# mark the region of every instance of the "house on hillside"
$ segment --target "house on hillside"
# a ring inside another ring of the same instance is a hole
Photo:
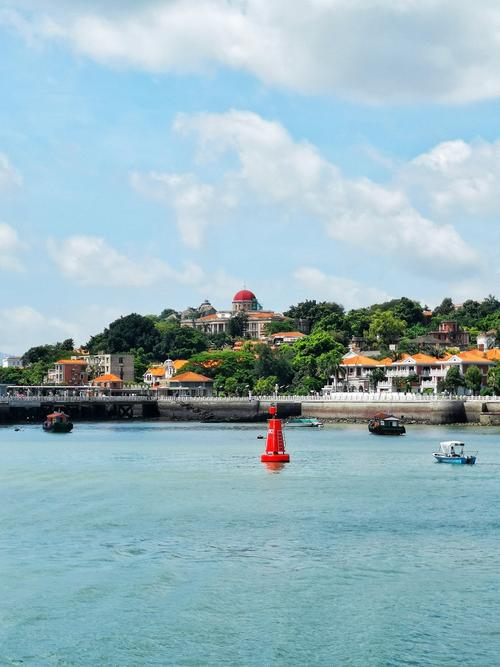
[[[163,386],[159,388],[160,395],[183,397],[208,397],[212,396],[213,390],[213,379],[197,373],[191,372],[187,372],[174,375]]]
[[[76,386],[80,386],[88,383],[88,377],[87,364],[84,360],[70,358],[72,359],[61,359],[54,363],[54,367],[48,371],[46,378],[46,384]]]
[[[162,386],[168,380],[181,370],[188,362],[188,360],[174,360],[168,359],[162,364],[156,365],[149,368],[147,370],[143,375],[143,379],[144,383],[152,387]]]
[[[196,328],[210,334],[228,333],[231,318],[240,313],[244,313],[247,318],[245,336],[249,338],[262,340],[266,338],[264,331],[265,325],[274,322],[281,322],[286,319],[281,313],[263,310],[254,293],[246,289],[237,292],[233,297],[231,310],[217,312],[209,302],[204,302],[197,310],[190,308],[182,313],[181,325]]]
[[[92,381],[92,385],[104,389],[116,389],[118,390],[123,389],[123,380],[119,377],[113,374],[110,373],[99,376]]]
[[[386,379],[377,383],[377,391],[393,392],[398,390],[405,379],[411,383],[411,391],[437,393],[440,383],[444,381],[450,368],[455,366],[459,368],[460,375],[464,375],[471,366],[476,366],[481,372],[483,387],[487,384],[488,371],[496,362],[500,361],[500,348],[494,348],[486,351],[478,349],[463,351],[456,354],[450,354],[440,357],[420,353],[412,354],[403,354],[400,359],[394,360],[387,358],[377,361],[373,359],[352,353],[345,355],[341,363],[341,372],[337,382],[333,377],[331,383],[322,388],[323,394],[327,395],[339,391],[350,391],[365,392],[374,389],[370,385],[370,374],[376,368],[383,369]]]
[[[304,333],[297,331],[293,331],[289,332],[281,332],[270,335],[269,338],[270,343],[275,346],[279,346],[285,344],[289,345],[294,343],[299,340],[305,337]]]

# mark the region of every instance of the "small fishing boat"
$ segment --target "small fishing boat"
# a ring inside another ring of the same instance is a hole
[[[476,461],[476,455],[466,455],[464,452],[464,443],[460,441],[445,441],[440,443],[440,451],[433,453],[435,460],[439,463],[466,464],[473,465]]]
[[[43,424],[43,429],[48,432],[59,433],[66,433],[70,432],[73,428],[73,423],[69,420],[69,416],[63,412],[57,411],[48,415],[47,415],[46,419]]]
[[[405,426],[401,425],[400,420],[393,415],[381,412],[376,414],[369,420],[368,427],[370,433],[381,435],[402,435],[406,433]]]
[[[313,418],[291,418],[284,423],[287,427],[291,426],[292,427],[314,427],[320,428],[324,425],[320,420]]]

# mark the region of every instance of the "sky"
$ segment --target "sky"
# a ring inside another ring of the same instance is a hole
[[[351,309],[405,295],[432,307],[449,295],[457,302],[500,293],[499,241],[500,173],[500,3],[489,0],[272,0],[0,0],[0,351],[18,355],[31,346],[72,337],[81,345],[115,318],[133,312],[158,314],[165,308],[183,309],[209,299],[216,308],[227,309],[235,292],[244,286],[254,291],[264,308],[281,311],[303,299],[334,300]]]

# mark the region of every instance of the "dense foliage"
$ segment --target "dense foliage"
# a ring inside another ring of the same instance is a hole
[[[307,300],[291,306],[285,313],[286,320],[266,325],[267,336],[282,331],[303,330],[309,334],[292,345],[273,349],[266,345],[245,345],[239,352],[232,350],[235,340],[246,340],[248,319],[246,313],[237,313],[230,319],[228,332],[213,334],[189,327],[180,327],[180,314],[172,308],[166,308],[158,315],[129,314],[112,322],[101,332],[91,337],[86,346],[90,353],[131,353],[135,356],[136,381],[142,381],[143,374],[149,365],[171,359],[190,359],[189,369],[214,378],[216,391],[222,394],[271,393],[277,386],[280,392],[305,393],[317,391],[332,378],[339,377],[341,357],[353,337],[364,349],[378,350],[380,357],[390,355],[395,359],[402,353],[426,352],[440,357],[445,353],[426,341],[426,335],[435,330],[443,320],[452,319],[469,332],[472,346],[479,332],[490,331],[498,340],[500,333],[500,301],[491,295],[482,301],[467,300],[458,308],[448,296],[430,314],[428,307],[406,297],[347,311],[337,302]],[[71,356],[75,344],[69,339],[58,343],[33,347],[23,355],[24,369],[0,369],[0,383],[39,384],[47,371],[58,358]],[[481,387],[480,370],[473,367],[462,377],[454,372],[442,382],[443,388],[454,391],[463,386],[476,393]],[[500,393],[500,371],[494,367],[488,375],[488,391]],[[375,388],[383,378],[383,371],[374,370],[370,384]],[[414,378],[405,381],[404,391],[417,382]]]

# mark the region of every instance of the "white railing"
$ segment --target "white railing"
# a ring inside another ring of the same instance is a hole
[[[71,403],[92,402],[96,403],[119,402],[125,403],[152,402],[188,402],[245,403],[258,401],[269,402],[352,402],[434,402],[442,400],[453,400],[491,402],[500,402],[500,396],[477,396],[384,392],[333,392],[326,395],[274,395],[244,397],[188,396],[158,396],[154,395],[142,396],[135,395],[125,396],[95,396],[91,397],[79,396],[45,396],[41,397],[29,396],[0,396],[0,404],[22,403],[23,404],[47,402],[52,403]]]
[[[4,396],[0,397],[0,403],[21,403],[25,404],[30,403],[39,403],[43,402],[52,403],[69,403],[92,402],[98,403],[102,402],[147,402],[156,400],[156,396],[140,396],[136,395],[124,396],[65,396],[61,395],[51,396]]]

